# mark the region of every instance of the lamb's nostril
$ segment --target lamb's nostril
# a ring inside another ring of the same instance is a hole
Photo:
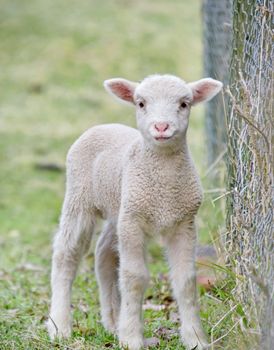
[[[156,123],[154,126],[157,131],[162,132],[166,131],[169,127],[169,124],[167,123]]]

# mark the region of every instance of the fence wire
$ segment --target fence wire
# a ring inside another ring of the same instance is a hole
[[[261,335],[261,342],[260,349],[268,350],[273,349],[274,339],[274,324],[273,320],[274,310],[273,298],[274,290],[274,242],[273,207],[274,202],[273,179],[273,62],[274,57],[273,34],[273,0],[233,0],[233,33],[232,54],[230,68],[230,85],[228,92],[230,99],[227,118],[228,134],[228,185],[230,192],[227,203],[228,212],[227,216],[228,230],[226,245],[231,260],[235,265],[236,273],[244,277],[244,281],[237,280],[236,292],[245,307],[246,314],[251,322],[255,322]]]
[[[204,64],[204,76],[211,77],[221,81],[227,86],[229,77],[229,65],[231,53],[232,25],[232,0],[204,0],[202,13],[203,17]],[[226,138],[225,119],[223,101],[223,96],[219,94],[206,105],[206,117],[205,122],[207,139],[208,155],[208,159],[209,165],[213,163],[223,151],[226,147]],[[225,102],[227,105],[227,99],[225,96]]]

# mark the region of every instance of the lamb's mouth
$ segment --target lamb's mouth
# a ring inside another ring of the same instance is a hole
[[[160,136],[158,137],[154,137],[156,141],[165,141],[171,139],[172,136],[167,137],[169,136]]]

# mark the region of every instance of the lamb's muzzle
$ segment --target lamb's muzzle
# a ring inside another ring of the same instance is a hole
[[[156,130],[160,132],[160,133],[164,133],[169,127],[169,124],[167,123],[156,123],[154,126]]]
[[[187,83],[177,77],[169,75],[155,75],[145,78],[140,84],[120,78],[106,80],[104,85],[108,92],[124,102],[135,106],[138,130],[120,124],[110,124],[93,127],[84,133],[70,148],[67,158],[67,178],[66,191],[59,228],[54,240],[51,277],[52,299],[48,328],[51,339],[57,336],[68,337],[71,333],[71,312],[70,308],[71,288],[81,258],[88,249],[98,216],[106,220],[102,233],[98,240],[95,254],[97,279],[99,284],[102,322],[106,330],[118,334],[121,346],[126,346],[131,350],[139,350],[143,345],[143,326],[141,314],[141,308],[144,292],[149,279],[145,256],[146,235],[162,235],[170,268],[170,275],[173,292],[178,304],[181,320],[181,331],[182,341],[188,349],[203,349],[207,343],[200,322],[196,297],[194,254],[196,240],[195,217],[202,200],[201,186],[187,146],[186,135],[191,106],[214,97],[222,89],[222,83],[210,78],[203,79],[192,83]]]

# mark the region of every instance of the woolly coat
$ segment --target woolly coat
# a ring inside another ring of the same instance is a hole
[[[164,233],[191,216],[195,215],[201,203],[202,197],[201,185],[188,150],[186,139],[182,140],[182,150],[172,153],[158,152],[147,147],[139,131],[133,128],[118,124],[107,124],[94,127],[88,130],[74,143],[69,151],[67,159],[67,189],[70,199],[77,203],[81,202],[85,209],[107,220],[116,220],[122,214],[138,220],[143,230],[147,233]]]

